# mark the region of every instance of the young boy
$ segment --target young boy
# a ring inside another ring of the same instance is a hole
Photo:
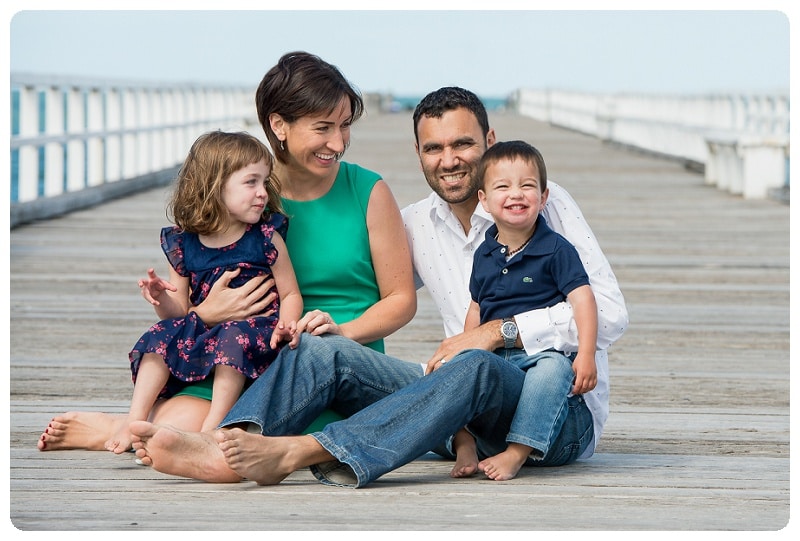
[[[597,307],[587,276],[576,249],[565,238],[551,230],[540,215],[548,196],[546,167],[540,151],[522,141],[496,143],[486,151],[479,165],[479,199],[485,210],[492,215],[496,224],[487,231],[485,240],[475,253],[470,284],[471,304],[465,320],[465,329],[470,329],[490,320],[508,318],[501,330],[506,346],[494,352],[526,371],[525,383],[507,438],[508,448],[478,463],[475,441],[464,428],[453,438],[457,459],[451,475],[458,477],[469,476],[479,469],[493,480],[511,480],[529,458],[542,460],[567,417],[567,400],[569,393],[582,394],[593,389],[597,382],[595,359],[597,332]],[[519,346],[513,315],[528,310],[552,306],[566,299],[571,303],[578,332],[578,352],[559,352],[545,345],[539,353],[530,356]]]

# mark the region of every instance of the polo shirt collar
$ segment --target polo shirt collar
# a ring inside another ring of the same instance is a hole
[[[547,224],[541,213],[537,218],[534,234],[531,240],[520,254],[538,256],[550,254],[554,252],[557,244],[557,239],[555,234]],[[505,247],[496,240],[497,233],[499,232],[495,223],[486,231],[485,241],[490,249],[487,253],[492,253]]]

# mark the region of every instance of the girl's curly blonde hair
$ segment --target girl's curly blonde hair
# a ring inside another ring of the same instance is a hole
[[[222,194],[225,183],[233,173],[251,164],[265,161],[270,170],[270,175],[266,183],[268,201],[264,211],[265,217],[274,212],[283,212],[280,200],[280,186],[278,180],[272,173],[272,157],[267,147],[255,137],[245,132],[229,132],[216,131],[203,134],[193,144],[178,174],[174,191],[167,207],[167,218],[185,231],[203,235],[213,234],[222,231],[228,224],[228,211],[222,200]]]

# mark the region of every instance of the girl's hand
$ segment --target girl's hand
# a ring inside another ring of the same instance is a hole
[[[272,333],[270,344],[271,349],[276,349],[281,342],[286,341],[291,349],[296,348],[299,342],[300,334],[297,330],[297,322],[293,321],[286,323],[280,319]]]
[[[155,272],[153,268],[147,269],[147,278],[138,280],[138,286],[144,299],[154,306],[158,306],[160,303],[158,299],[164,291],[177,292],[177,287],[167,281],[160,278]]]

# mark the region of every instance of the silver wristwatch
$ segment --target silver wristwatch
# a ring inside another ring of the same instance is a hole
[[[511,349],[516,347],[516,342],[518,334],[518,329],[515,321],[511,318],[504,318],[500,330],[501,335],[504,341],[504,347],[507,349]]]

